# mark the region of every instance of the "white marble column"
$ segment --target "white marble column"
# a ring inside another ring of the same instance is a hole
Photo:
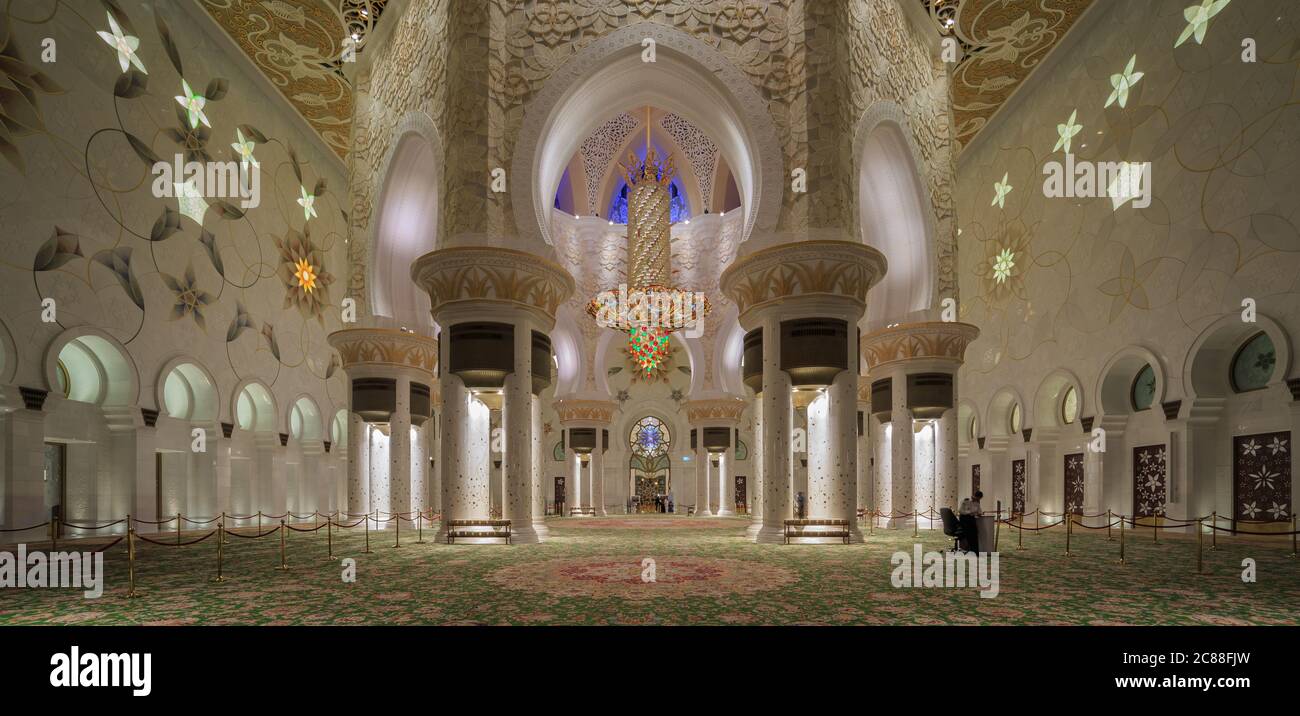
[[[505,473],[507,469],[505,462],[505,446],[500,442],[490,439],[491,450],[489,457],[489,513],[495,517],[504,518],[503,501],[506,490],[505,479]],[[489,417],[489,433],[501,435],[497,430],[505,430],[503,411],[499,410],[490,410]],[[502,461],[500,468],[495,464],[498,460]],[[503,448],[499,453],[496,448]]]
[[[856,495],[857,509],[866,510],[870,509],[872,485],[870,438],[870,413],[868,405],[859,403],[856,410],[862,414],[862,434],[856,436],[855,442],[857,465]],[[855,415],[855,434],[857,426],[857,415]]]
[[[711,465],[710,457],[704,446],[703,435],[703,428],[697,428],[696,469],[696,516],[712,516],[710,487]]]
[[[428,505],[427,495],[428,463],[426,436],[427,422],[419,428],[413,426],[410,430],[410,444],[409,461],[411,473],[410,480],[410,511],[415,512],[425,511]],[[417,519],[412,515],[411,520]]]
[[[441,478],[441,501],[442,517],[436,537],[438,541],[445,541],[448,521],[454,519],[467,519],[471,517],[468,492],[461,479],[468,467],[466,460],[466,450],[461,441],[467,431],[469,418],[469,399],[468,392],[460,378],[445,369],[440,378],[440,392],[442,404],[442,413],[440,419],[439,458],[438,465]],[[448,360],[445,353],[440,359]]]
[[[501,419],[505,434],[502,476],[503,488],[503,516],[512,522],[512,539],[520,543],[538,543],[540,539],[533,526],[533,437],[532,353],[531,328],[527,322],[519,321],[514,324],[514,368],[505,381]]]
[[[793,417],[790,376],[780,368],[780,322],[774,315],[763,318],[763,382],[762,399],[763,421],[762,447],[764,464],[763,495],[763,525],[755,541],[763,543],[784,543],[784,520],[790,517],[790,488],[792,475],[791,426]]]
[[[398,375],[396,379],[396,394],[395,409],[390,419],[388,475],[390,506],[385,510],[394,513],[406,513],[411,511],[412,500],[411,491],[410,380],[409,376]],[[380,515],[381,519],[386,519],[388,515]]]
[[[565,490],[566,509],[569,515],[578,514],[578,508],[582,508],[581,468],[577,453],[573,450],[572,433],[571,429],[565,427],[565,460],[567,475]]]
[[[540,541],[545,541],[549,536],[549,530],[545,518],[546,481],[544,448],[541,412],[541,398],[536,395],[530,395],[531,444],[532,458],[530,471],[532,484],[532,518],[533,528]]]
[[[369,426],[357,413],[349,413],[348,442],[348,503],[345,511],[357,515],[370,513],[369,466]]]
[[[719,487],[718,492],[718,509],[715,513],[719,516],[734,516],[735,512],[734,480],[732,460],[734,453],[734,446],[723,451],[719,457],[719,462],[717,483]],[[734,428],[728,428],[733,431],[734,437]]]
[[[893,513],[892,464],[892,422],[882,421],[873,415],[868,418],[873,421],[871,433],[874,462],[873,476],[874,482],[874,499],[872,507],[880,516],[873,518],[877,526],[888,526],[888,515]]]
[[[827,519],[831,517],[832,511],[831,507],[833,486],[831,484],[830,465],[834,448],[830,434],[829,399],[826,393],[822,392],[808,404],[804,412],[806,416],[807,466],[806,517],[812,519]]]
[[[858,384],[858,347],[855,341],[848,341],[847,365],[852,367],[837,374],[827,390],[827,431],[832,447],[826,468],[828,480],[828,514],[831,518],[849,520],[851,541],[858,542],[863,539],[857,524],[856,512],[858,501],[858,440],[856,424]],[[847,320],[849,326],[854,326],[857,320]]]
[[[465,493],[465,502],[463,506],[468,519],[489,519],[489,477],[491,455],[490,450],[490,410],[487,405],[471,397],[468,403],[464,448],[463,476],[461,480]]]
[[[763,525],[763,501],[764,469],[763,436],[764,432],[763,423],[763,402],[761,393],[756,393],[753,401],[754,425],[753,434],[755,438],[751,447],[750,460],[754,477],[753,482],[748,487],[751,514],[749,525],[746,532],[746,538],[750,540],[756,540]]]
[[[932,520],[937,521],[940,505],[936,502],[937,482],[937,457],[936,422],[921,423],[919,432],[913,431],[913,471],[914,475],[913,490],[915,510],[922,513],[918,518],[923,525],[929,525]]]
[[[936,487],[937,493],[935,511],[945,506],[952,508],[955,513],[958,507],[958,440],[957,409],[953,408],[946,411],[936,424]]]
[[[606,516],[604,488],[605,481],[602,433],[603,428],[596,428],[596,447],[592,454],[590,462],[591,468],[591,479],[593,487],[593,504],[596,516]]]
[[[911,513],[916,507],[914,503],[913,448],[912,416],[906,405],[906,377],[902,371],[896,371],[892,377],[892,404],[890,437],[891,449],[891,501],[892,513]],[[890,520],[889,526],[910,526],[914,518],[898,516]]]

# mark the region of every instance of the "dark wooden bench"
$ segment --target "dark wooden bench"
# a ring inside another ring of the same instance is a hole
[[[845,519],[786,519],[784,523],[784,543],[789,545],[792,538],[806,538],[817,537],[842,539],[844,544],[849,544],[851,539],[850,522]],[[809,526],[818,529],[808,530]]]
[[[446,543],[453,544],[456,538],[503,538],[506,544],[511,544],[511,521],[498,519],[469,519],[465,520],[449,520],[447,524]]]

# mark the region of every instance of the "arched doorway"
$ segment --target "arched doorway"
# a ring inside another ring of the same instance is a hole
[[[667,425],[657,417],[646,416],[634,423],[628,437],[630,449],[629,472],[631,503],[628,511],[646,513],[665,512],[669,511],[669,496],[672,488],[670,455],[671,437]]]

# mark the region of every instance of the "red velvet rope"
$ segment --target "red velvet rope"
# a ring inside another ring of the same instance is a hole
[[[175,543],[177,542],[169,542],[157,541],[136,533],[135,537],[145,542],[161,546],[174,547],[179,547],[197,544],[206,540],[216,534],[217,530],[213,530],[198,538],[185,542]]]

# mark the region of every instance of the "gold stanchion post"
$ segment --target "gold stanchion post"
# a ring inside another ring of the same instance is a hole
[[[179,545],[181,542],[181,527],[182,517],[179,511],[176,516],[176,543]]]
[[[221,515],[220,523],[224,524],[224,522],[227,517],[226,513],[223,511]],[[222,540],[223,544],[230,544],[229,540],[224,539],[224,530],[222,534],[223,539]]]
[[[1113,520],[1112,515],[1112,510],[1108,508],[1107,513],[1107,541],[1113,541],[1112,532],[1112,524]]]
[[[1217,537],[1218,529],[1217,510],[1212,513],[1211,521],[1212,520],[1211,530],[1212,540],[1210,551],[1217,551]]]
[[[1000,533],[1000,526],[1001,522],[1000,513],[1000,508],[997,511],[997,516],[995,519],[995,529],[994,552],[998,552],[998,548]]]
[[[914,538],[919,536],[919,512],[914,511],[912,514],[914,521]]]
[[[327,523],[326,527],[327,531],[327,556],[324,561],[333,561],[332,546],[332,516],[327,515]]]
[[[218,529],[217,554],[217,575],[211,580],[218,583],[226,581],[223,575],[223,566],[225,537],[224,528],[224,521],[218,521],[217,531]]]
[[[285,552],[286,531],[285,520],[281,518],[280,523],[280,547],[281,565],[276,569],[283,570],[288,570]]]
[[[402,517],[400,513],[394,513],[392,517],[395,524],[395,541],[394,548],[400,548],[400,525]]]
[[[370,514],[366,513],[364,518],[365,522],[365,548],[362,553],[368,554],[372,552],[370,548],[369,528]]]
[[[1152,515],[1151,517],[1153,529],[1153,543],[1158,544],[1159,524],[1159,515]]]
[[[422,526],[423,510],[417,511],[417,543],[423,543],[422,534]]]
[[[1024,532],[1023,517],[1022,515],[1020,522],[1019,528],[1017,530],[1018,539],[1017,540],[1017,551],[1022,551],[1026,548],[1023,547],[1023,534]]]
[[[1065,556],[1071,556],[1070,548],[1072,528],[1073,519],[1071,514],[1067,511],[1064,517],[1066,521],[1067,528],[1066,533],[1066,543]]]
[[[59,528],[59,518],[56,516],[52,516],[50,523],[50,531],[51,551],[57,551],[58,548],[57,543],[57,539]]]
[[[1120,556],[1119,560],[1122,565],[1125,561],[1125,534],[1124,530],[1125,520],[1121,514],[1120,521]]]
[[[1198,574],[1203,573],[1203,541],[1204,529],[1203,520],[1198,520],[1198,529],[1197,533],[1198,537],[1197,570]]]
[[[134,529],[131,524],[131,520],[130,515],[127,515],[127,523],[128,577],[128,589],[127,598],[136,598],[138,595],[135,589],[135,560]]]
[[[262,512],[260,509],[257,514],[257,535],[260,536],[262,532]]]

